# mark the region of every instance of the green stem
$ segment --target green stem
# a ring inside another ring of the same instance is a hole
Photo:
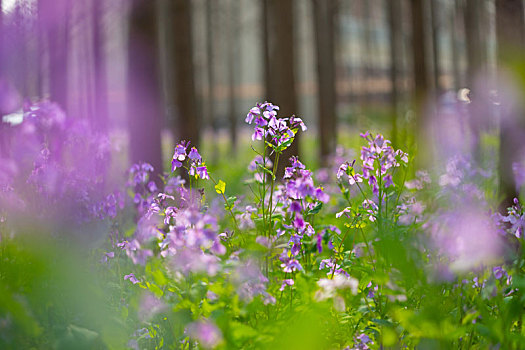
[[[275,177],[279,161],[280,153],[277,153],[276,158],[276,160],[273,169],[271,183],[271,189],[269,201],[269,226],[268,237],[272,236],[271,235],[271,231],[273,227],[272,222],[272,216],[273,212],[272,208],[273,204],[273,195],[274,191]]]
[[[220,193],[225,203],[225,205],[231,216],[233,220],[237,231],[239,232],[240,230],[236,219],[231,207],[230,206],[225,196],[224,192],[221,191]],[[208,174],[209,176],[209,177],[216,187],[217,183],[211,175],[212,174]],[[244,238],[241,234],[241,236],[244,242]]]
[[[345,232],[345,234],[343,237],[337,250],[337,252],[334,252],[334,267],[330,279],[333,279],[335,272],[335,267],[337,264],[338,258],[337,260],[336,253],[341,253],[341,249],[345,239],[350,231],[351,227]],[[356,217],[354,217],[354,219],[352,222],[351,226],[355,223],[356,219]],[[355,239],[355,233],[352,242],[352,246]]]

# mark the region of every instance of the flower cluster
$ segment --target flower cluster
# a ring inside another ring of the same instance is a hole
[[[282,262],[281,267],[285,273],[299,271],[303,269],[298,259],[304,243],[303,240],[305,237],[311,237],[316,233],[312,224],[308,221],[308,217],[318,212],[321,208],[323,204],[329,202],[329,197],[324,191],[322,187],[316,187],[313,180],[311,171],[307,170],[304,164],[299,161],[296,156],[290,158],[291,166],[285,169],[284,180],[284,184],[277,189],[276,202],[282,203],[281,211],[286,218],[282,224],[283,230],[280,234],[288,233],[289,237],[288,246],[284,248],[282,253],[279,258]],[[319,252],[322,252],[322,241],[324,232],[318,232],[316,239],[316,245]]]
[[[345,174],[348,175],[348,181],[350,185],[362,182],[368,179],[368,184],[372,189],[373,195],[378,196],[380,191],[380,185],[385,189],[394,185],[392,175],[388,170],[399,166],[403,163],[408,163],[408,155],[400,150],[394,150],[389,140],[384,139],[383,135],[377,134],[374,138],[368,131],[360,136],[368,141],[368,146],[363,146],[361,149],[362,173],[355,172],[354,167],[355,161],[351,163],[346,162],[341,165],[337,174],[337,178],[341,179]]]
[[[74,226],[113,216],[115,205],[111,196],[106,198],[105,183],[110,160],[111,146],[107,135],[95,132],[85,121],[74,119],[66,119],[65,114],[57,104],[46,101],[26,105],[21,122],[15,125],[0,125],[2,134],[0,168],[0,206],[10,212],[7,216],[14,217],[20,215],[37,219],[62,226]]]
[[[185,167],[188,172],[190,176],[194,176],[196,178],[208,179],[209,177],[205,163],[203,161],[201,156],[195,147],[193,147],[188,151],[190,143],[189,141],[182,141],[175,146],[174,153],[172,159],[172,172],[178,168]],[[183,166],[185,161],[187,161],[187,166]]]
[[[278,118],[277,115],[279,108],[271,103],[267,102],[261,104],[259,103],[248,112],[245,121],[249,124],[255,123],[254,133],[252,135],[252,140],[263,140],[265,137],[271,140],[270,145],[274,146],[280,151],[284,150],[292,143],[296,133],[300,127],[301,131],[306,131],[307,129],[304,123],[301,119],[294,116],[287,118]]]
[[[499,226],[506,226],[506,231],[510,234],[514,236],[519,239],[523,238],[525,227],[525,214],[517,198],[514,198],[513,202],[514,204],[513,206],[507,209],[507,215],[505,216],[498,214],[501,225]]]

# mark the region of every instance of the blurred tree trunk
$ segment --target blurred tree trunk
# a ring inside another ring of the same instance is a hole
[[[217,129],[217,124],[215,116],[215,98],[214,94],[215,84],[215,71],[214,48],[215,37],[214,33],[215,29],[214,22],[215,24],[214,17],[215,11],[214,6],[216,0],[206,0],[205,16],[206,18],[206,40],[207,84],[207,93],[208,97],[206,111],[207,115],[205,123],[211,127],[211,139],[210,141],[212,145],[216,145]],[[218,148],[213,146],[212,157],[212,161],[215,162],[218,157]]]
[[[480,162],[482,157],[480,139],[483,127],[488,118],[487,114],[490,108],[486,101],[479,97],[483,92],[479,90],[485,87],[475,85],[480,76],[487,79],[486,72],[487,53],[485,45],[487,35],[484,31],[485,7],[485,2],[477,0],[466,0],[464,12],[465,35],[467,59],[467,80],[468,88],[471,89],[471,102],[469,106],[470,113],[469,124],[473,146],[473,153],[474,159]]]
[[[229,0],[229,15],[230,13],[228,24],[229,33],[227,36],[228,62],[228,78],[229,92],[228,111],[229,129],[231,148],[232,153],[235,154],[237,149],[237,119],[235,87],[238,81],[237,72],[240,71],[239,62],[239,57],[240,53],[238,49],[239,47],[239,28],[238,23],[241,19],[239,17],[239,4],[238,0]]]
[[[262,40],[263,48],[262,46],[263,54],[263,66],[264,86],[264,90],[265,98],[268,99],[270,94],[269,89],[270,91],[270,61],[269,32],[269,0],[262,0]]]
[[[191,0],[173,0],[172,5],[172,28],[174,47],[175,95],[176,113],[177,122],[173,127],[173,132],[182,140],[190,140],[193,146],[198,147],[200,143],[199,122],[199,117],[197,112],[195,84],[194,79],[194,71],[192,43],[191,8]]]
[[[150,163],[155,169],[156,174],[161,174],[163,170],[161,143],[161,131],[162,123],[160,82],[158,69],[159,63],[158,42],[156,14],[156,1],[148,0],[134,0],[131,8],[130,20],[128,58],[128,99],[129,143],[130,161],[134,163],[145,161]]]
[[[486,54],[483,43],[486,39],[483,30],[482,22],[484,5],[484,1],[474,0],[466,0],[465,3],[464,16],[465,36],[467,59],[467,71],[468,87],[472,89],[474,86],[474,80],[480,73],[483,70],[486,59]]]
[[[294,35],[295,21],[294,0],[267,0],[267,17],[268,53],[264,55],[268,60],[267,93],[268,101],[280,106],[279,117],[285,117],[290,116],[297,112],[297,100],[295,82],[295,50]],[[277,176],[280,180],[284,174],[284,169],[289,163],[289,158],[293,155],[299,155],[300,130],[293,143],[283,154],[279,163],[277,171]]]
[[[372,92],[370,87],[372,78],[371,74],[374,61],[373,57],[372,38],[371,39],[372,23],[370,9],[370,0],[362,0],[362,7],[363,11],[362,18],[363,22],[361,39],[363,40],[362,45],[365,48],[360,52],[362,53],[361,60],[362,65],[361,70],[361,74],[364,78],[362,82],[362,104],[366,109],[371,103],[371,96]]]
[[[460,73],[459,38],[458,39],[460,22],[462,15],[462,8],[459,0],[454,0],[450,10],[451,12],[451,21],[450,23],[452,30],[450,30],[450,36],[452,60],[452,66],[454,82],[454,88],[457,92],[462,86],[461,75]]]
[[[440,17],[439,13],[443,10],[441,1],[437,0],[431,0],[430,3],[432,27],[433,68],[433,73],[434,87],[436,98],[441,93],[440,78],[441,71],[440,66],[440,47],[439,43],[440,29]]]
[[[0,79],[4,79],[5,70],[4,63],[4,32],[3,17],[2,4],[2,0],[0,0]],[[0,157],[7,157],[7,146],[6,142],[7,142],[5,134],[5,128],[8,126],[3,123],[3,101],[0,105]],[[0,84],[3,83],[1,80]]]
[[[523,134],[523,106],[517,104],[522,101],[512,101],[516,105],[502,104],[500,108],[501,112],[500,117],[500,138],[499,161],[499,192],[502,202],[500,207],[502,212],[505,213],[505,209],[512,205],[512,199],[518,196],[518,191],[513,172],[513,162],[517,161],[521,150],[524,145]],[[523,68],[523,61],[525,58],[525,30],[524,7],[522,0],[496,0],[496,31],[498,46],[498,65],[500,70],[507,65],[519,62],[521,68]],[[500,80],[499,84],[501,89],[503,84]],[[504,89],[500,92],[504,94]]]
[[[318,104],[319,108],[318,113],[318,128],[320,144],[320,152],[319,157],[321,166],[328,166],[329,155],[335,151],[337,140],[336,92],[335,79],[335,53],[334,42],[335,30],[334,25],[335,9],[336,1],[316,0],[312,0],[312,6],[314,22],[315,40],[315,46],[317,62],[317,88]]]
[[[413,100],[416,116],[416,132],[418,136],[418,146],[422,147],[425,133],[425,123],[426,119],[424,113],[424,105],[427,101],[428,95],[430,88],[427,52],[427,43],[425,39],[425,9],[423,0],[410,0],[412,31],[412,49],[414,89]]]
[[[38,97],[42,98],[45,90],[44,81],[45,69],[44,60],[43,60],[46,50],[46,32],[43,17],[43,10],[44,4],[43,0],[37,0],[37,16],[38,20],[37,27],[37,66],[37,87]]]
[[[93,50],[94,68],[95,95],[93,123],[94,127],[99,130],[107,130],[109,121],[108,114],[107,78],[106,69],[105,51],[104,20],[104,0],[93,0],[92,9]]]
[[[41,19],[46,33],[49,50],[49,79],[50,99],[58,103],[67,113],[68,107],[68,30],[69,6],[69,1],[65,0],[40,0]]]
[[[391,91],[391,105],[392,127],[392,134],[391,139],[394,146],[397,146],[398,124],[398,109],[400,97],[399,88],[400,83],[399,80],[401,64],[402,44],[402,13],[400,0],[386,0],[386,4],[388,9],[388,18],[390,41],[390,78],[392,86]]]
[[[20,93],[24,98],[28,97],[28,87],[27,83],[28,79],[27,71],[28,73],[27,54],[27,30],[26,21],[23,14],[23,4],[20,0],[16,0],[15,3],[14,15],[15,19],[15,25],[17,30],[15,42],[15,46],[17,61],[14,71],[12,72]]]

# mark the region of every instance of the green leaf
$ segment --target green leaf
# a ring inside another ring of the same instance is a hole
[[[225,193],[225,189],[226,185],[224,181],[220,180],[219,180],[217,184],[215,185],[215,189],[218,194],[223,194]]]
[[[227,210],[231,210],[233,209],[235,205],[235,201],[237,200],[237,197],[233,196],[229,197],[228,197],[225,204],[225,209]]]
[[[149,282],[146,282],[146,284],[149,290],[158,297],[162,297],[164,293],[158,286],[154,284],[150,284]]]
[[[308,215],[312,214],[316,214],[319,213],[319,212],[323,206],[323,203],[322,202],[318,202],[315,207],[311,209],[308,213]]]
[[[235,339],[240,342],[244,342],[250,339],[257,337],[259,333],[253,328],[247,325],[243,324],[239,322],[232,322],[230,325],[232,330],[232,334]]]

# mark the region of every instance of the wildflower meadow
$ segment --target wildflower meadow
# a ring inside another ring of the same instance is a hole
[[[368,130],[353,136],[361,146],[357,149],[338,148],[326,166],[313,171],[297,156],[287,159],[283,155],[299,133],[308,133],[308,126],[297,116],[280,114],[279,107],[269,102],[259,103],[248,111],[245,121],[250,128],[252,160],[246,162],[241,185],[236,186],[207,167],[206,156],[188,140],[177,142],[167,172],[144,162],[132,165],[125,173],[113,171],[110,164],[115,141],[80,120],[67,119],[59,106],[49,101],[26,105],[22,121],[9,129],[10,156],[0,163],[0,349],[483,349],[521,349],[525,343],[523,320],[525,279],[523,247],[524,213],[519,198],[502,212],[498,210],[494,164],[482,164],[461,151],[442,161],[418,166],[411,151],[398,149],[381,134]],[[277,175],[278,163],[285,164],[284,176]]]

